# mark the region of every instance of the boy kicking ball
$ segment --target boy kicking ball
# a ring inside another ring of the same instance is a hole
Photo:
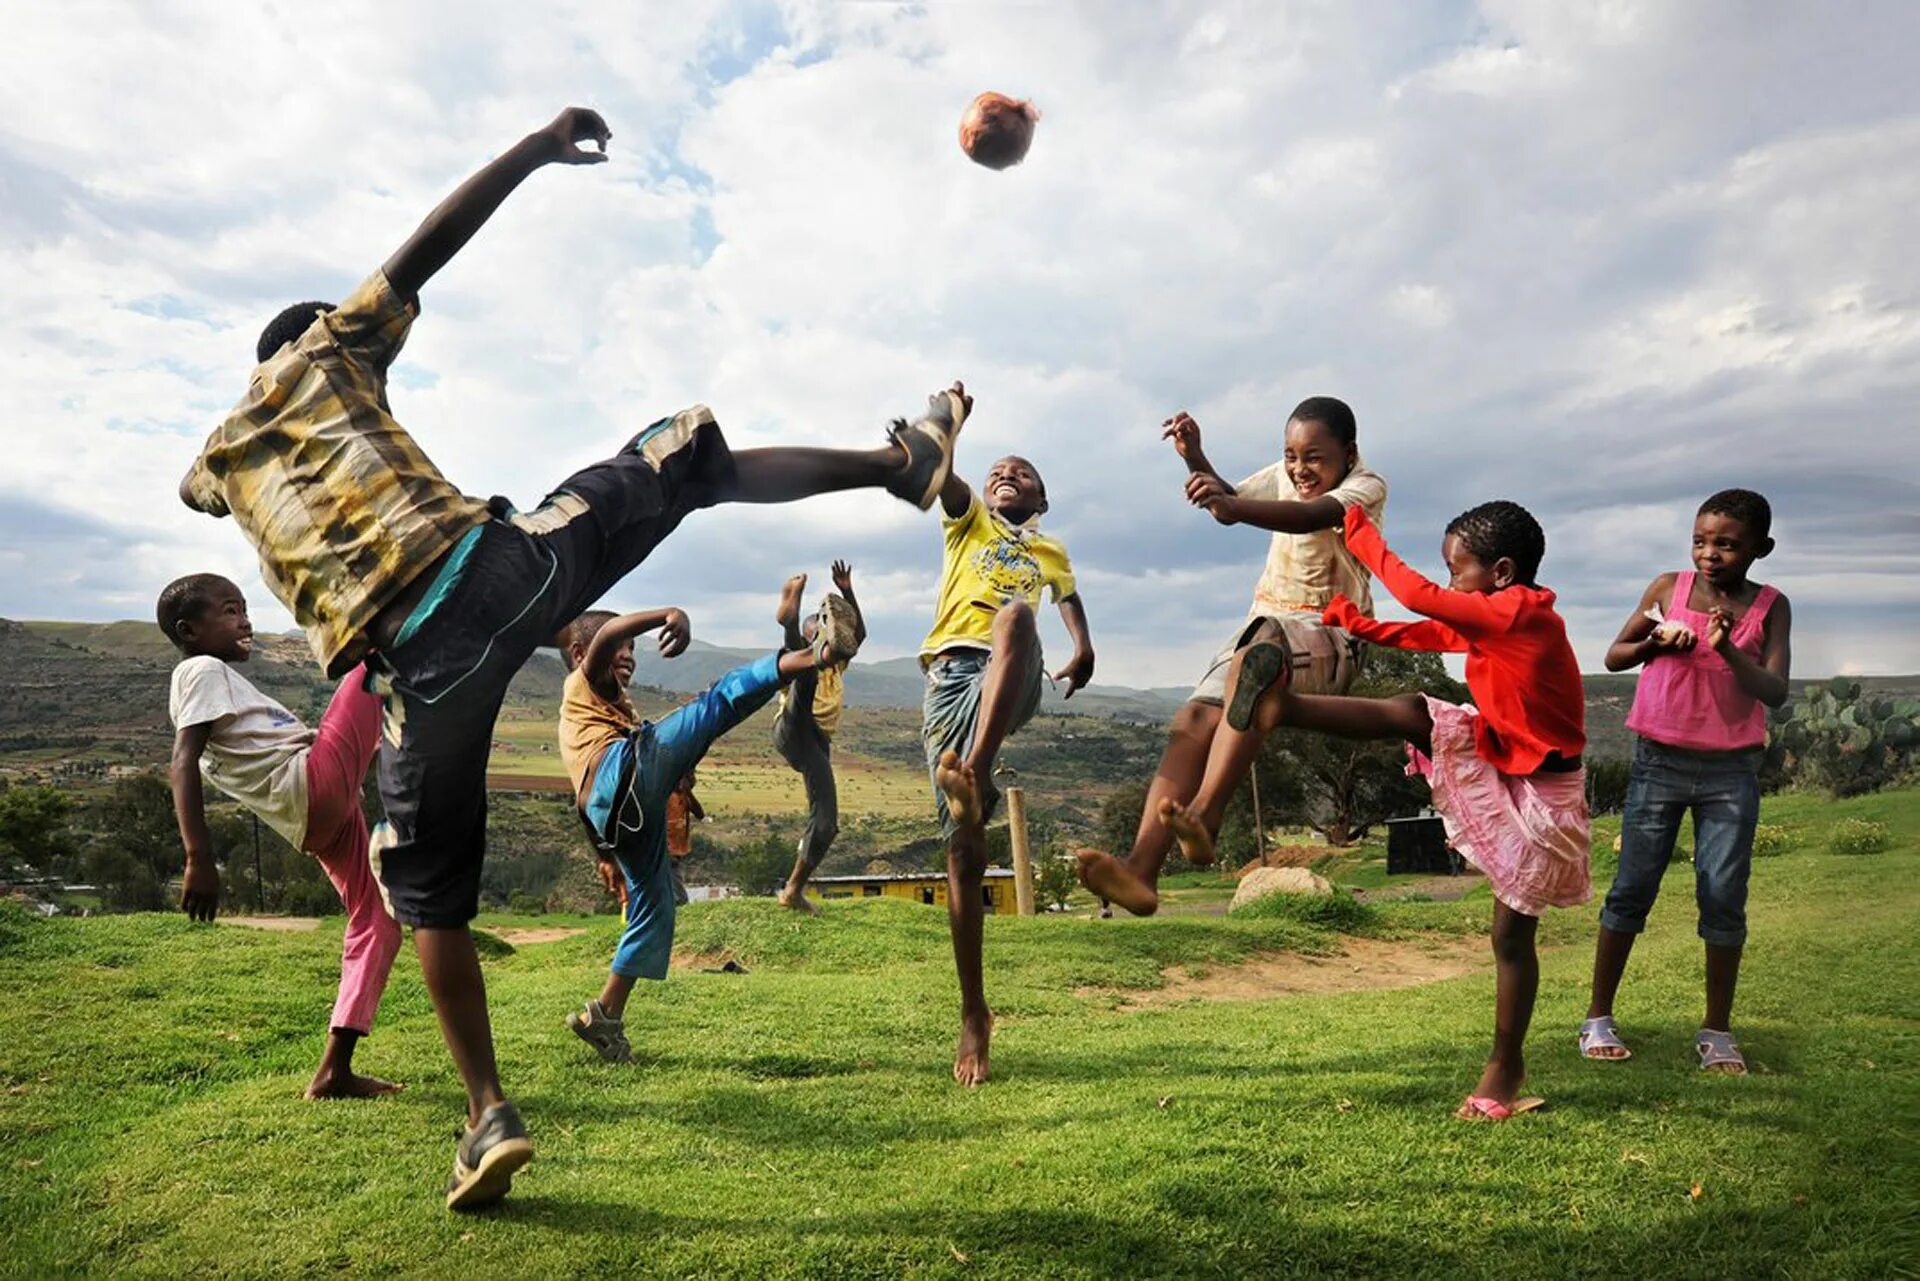
[[[375,868],[397,920],[412,927],[425,981],[469,1102],[445,1203],[462,1210],[499,1200],[533,1153],[524,1125],[498,1081],[483,974],[468,926],[477,912],[486,823],[486,770],[494,723],[509,682],[526,659],[646,558],[692,511],[725,502],[773,503],[853,488],[881,488],[926,510],[943,489],[967,406],[955,392],[936,393],[921,420],[896,424],[887,445],[869,450],[782,447],[731,452],[710,410],[699,405],[654,421],[606,459],[572,475],[529,514],[466,495],[448,482],[388,409],[387,376],[418,312],[420,289],[464,246],[519,184],[541,167],[603,163],[610,131],[596,111],[571,107],[482,168],[436,208],[401,248],[338,305],[313,302],[288,307],[262,334],[249,390],[211,437],[180,486],[182,501],[207,515],[232,517],[259,553],[263,580],[306,630],[317,662],[334,678],[365,660],[385,701],[379,780],[387,820],[373,840]]]
[[[808,807],[808,819],[791,873],[777,900],[785,907],[813,915],[819,911],[805,896],[805,885],[827,853],[838,833],[837,783],[832,766],[832,742],[843,708],[845,662],[801,673],[781,695],[772,741],[784,760],[802,776]],[[806,579],[802,574],[789,581],[775,618],[785,631],[785,647],[792,650],[806,649],[818,636],[819,616],[800,622],[801,599]],[[864,643],[866,630],[853,588],[851,567],[844,561],[835,561],[831,571],[838,595],[828,594],[827,603],[837,599],[850,611],[856,645]]]
[[[1039,531],[1039,517],[1048,510],[1045,486],[1036,468],[1024,458],[1009,455],[992,465],[981,495],[955,474],[942,488],[944,563],[936,619],[919,655],[925,674],[923,742],[948,851],[948,910],[962,1002],[962,1026],[953,1069],[954,1080],[971,1088],[987,1080],[992,1019],[984,996],[982,968],[983,903],[981,890],[986,860],[985,825],[999,797],[991,779],[995,756],[1006,737],[1028,722],[1039,707],[1044,668],[1035,612],[1043,591],[1050,591],[1075,646],[1072,660],[1051,679],[1067,682],[1067,698],[1090,680],[1096,659],[1065,546]],[[970,406],[961,385],[953,389]]]

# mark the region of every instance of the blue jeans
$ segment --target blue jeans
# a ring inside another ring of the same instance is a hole
[[[668,970],[679,897],[671,858],[666,847],[666,806],[679,780],[700,761],[713,742],[764,706],[779,688],[778,655],[772,654],[722,675],[708,690],[655,723],[644,723],[605,752],[596,772],[594,794],[602,793],[602,776],[611,771],[618,786],[610,817],[594,826],[605,834],[626,882],[628,900],[625,924],[610,967],[613,973],[630,978],[665,979]]]
[[[1641,737],[1637,738],[1622,822],[1622,842],[1618,868],[1599,918],[1605,928],[1621,933],[1641,933],[1674,849],[1683,816],[1692,810],[1695,839],[1694,857],[1699,936],[1710,945],[1740,947],[1747,937],[1745,912],[1753,842],[1760,802],[1758,775],[1763,749],[1718,753],[1686,750]]]

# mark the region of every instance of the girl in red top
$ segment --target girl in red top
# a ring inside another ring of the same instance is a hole
[[[1304,695],[1276,685],[1255,713],[1263,729],[1277,723],[1355,738],[1398,738],[1408,742],[1413,771],[1426,775],[1453,848],[1487,875],[1496,897],[1492,939],[1498,969],[1494,1050],[1477,1085],[1457,1113],[1464,1119],[1503,1120],[1542,1102],[1518,1097],[1524,1074],[1523,1046],[1538,983],[1536,922],[1546,907],[1578,905],[1590,897],[1588,813],[1583,766],[1585,700],[1579,670],[1552,592],[1534,583],[1546,542],[1538,522],[1518,504],[1492,501],[1464,513],[1448,525],[1441,551],[1452,577],[1446,589],[1428,580],[1393,555],[1362,509],[1350,506],[1345,517],[1345,546],[1404,605],[1428,621],[1392,624],[1367,618],[1342,597],[1327,608],[1324,621],[1372,643],[1407,649],[1466,653],[1466,679],[1477,706],[1459,706],[1415,693],[1381,699]],[[1166,816],[1185,845],[1206,831],[1180,811]]]

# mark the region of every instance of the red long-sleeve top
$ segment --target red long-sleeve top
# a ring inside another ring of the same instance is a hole
[[[1543,588],[1516,585],[1491,593],[1464,593],[1441,587],[1408,566],[1391,549],[1358,505],[1346,509],[1345,546],[1401,604],[1430,620],[1410,623],[1380,622],[1364,615],[1345,597],[1336,597],[1324,612],[1324,621],[1368,641],[1399,649],[1466,653],[1466,682],[1480,712],[1476,728],[1478,754],[1502,773],[1525,775],[1537,771],[1551,752],[1569,762],[1583,753],[1585,696],[1581,675],[1561,617],[1554,611],[1555,593]]]

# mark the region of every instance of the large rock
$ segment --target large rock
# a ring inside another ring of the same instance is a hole
[[[1237,910],[1245,904],[1276,893],[1310,896],[1330,896],[1333,891],[1331,883],[1325,878],[1305,868],[1295,867],[1258,868],[1248,873],[1240,882],[1229,907],[1229,912]]]

